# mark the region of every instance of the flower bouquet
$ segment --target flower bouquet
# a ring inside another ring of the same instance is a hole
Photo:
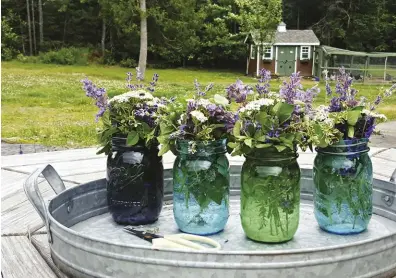
[[[159,151],[156,137],[158,130],[158,109],[169,102],[163,98],[157,98],[150,94],[154,91],[159,75],[154,75],[152,81],[148,87],[144,87],[139,69],[137,69],[137,84],[131,84],[132,74],[127,72],[127,86],[128,92],[108,99],[105,88],[99,88],[87,79],[83,80],[83,87],[87,96],[94,99],[99,111],[96,116],[97,121],[101,117],[104,126],[98,133],[99,141],[103,148],[98,152],[108,154],[107,165],[107,196],[109,208],[114,220],[118,223],[127,224],[144,224],[156,221],[162,208],[163,194],[163,170],[162,159],[158,155]]]
[[[291,75],[289,82],[285,81],[278,92],[270,92],[270,85],[271,73],[263,68],[260,73],[261,78],[256,86],[256,92],[250,87],[245,85],[240,81],[228,87],[228,98],[237,102],[240,106],[237,113],[237,120],[233,129],[233,140],[227,144],[233,149],[232,155],[243,155],[247,158],[242,167],[241,180],[241,222],[246,235],[253,240],[264,242],[283,242],[291,239],[297,230],[299,219],[300,189],[300,170],[297,160],[297,146],[305,149],[311,145],[309,115],[312,110],[313,99],[320,90],[316,87],[304,91],[301,85],[301,79],[298,73]]]
[[[216,94],[212,100],[205,98],[206,93],[214,87],[211,83],[202,91],[200,85],[196,80],[195,85],[197,92],[193,99],[188,99],[186,104],[175,103],[166,107],[159,112],[163,115],[160,126],[161,133],[158,139],[163,145],[163,150],[172,150],[177,156],[173,169],[173,181],[174,187],[173,204],[175,220],[180,230],[189,233],[203,235],[214,234],[224,229],[229,215],[229,164],[225,154],[227,150],[226,145],[227,132],[232,130],[234,122],[234,114],[228,110],[228,102],[226,98]]]
[[[346,73],[345,69],[341,68],[337,77],[334,97],[331,87],[326,77],[326,92],[328,97],[332,97],[328,106],[319,106],[313,113],[313,121],[320,126],[334,129],[340,134],[335,138],[329,138],[328,134],[322,130],[318,129],[319,138],[313,173],[314,177],[315,190],[314,194],[315,216],[321,228],[332,233],[343,234],[360,233],[366,229],[372,214],[372,180],[373,176],[371,160],[368,154],[368,140],[373,133],[377,124],[387,119],[384,115],[376,113],[375,110],[385,97],[390,96],[395,86],[378,95],[374,101],[368,102],[364,97],[357,99],[357,90],[352,87],[352,78]]]

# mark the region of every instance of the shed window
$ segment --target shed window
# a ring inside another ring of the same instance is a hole
[[[263,50],[263,59],[266,60],[272,60],[273,55],[272,50],[273,50],[272,46],[265,46]]]
[[[249,58],[254,59],[258,58],[257,57],[257,50],[258,46],[254,45],[251,45],[251,57]]]
[[[310,46],[302,46],[301,48],[300,59],[303,60],[309,60],[310,58]]]

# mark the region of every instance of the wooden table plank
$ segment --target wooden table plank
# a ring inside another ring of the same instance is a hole
[[[84,149],[76,149],[63,151],[47,152],[28,154],[19,155],[3,156],[1,158],[1,163],[2,167],[9,167],[29,165],[33,165],[45,163],[50,164],[50,163],[66,161],[75,161],[87,159],[92,159],[100,157],[105,157],[105,154],[96,155],[97,149],[95,148],[88,148]]]
[[[66,161],[49,163],[45,162],[38,163],[33,165],[29,165],[8,167],[2,167],[2,169],[8,169],[22,172],[27,173],[31,173],[38,168],[42,168],[48,164],[51,164],[61,177],[65,177],[73,175],[88,174],[93,172],[104,171],[106,170],[106,157],[99,157],[94,158],[75,161]]]
[[[394,162],[396,162],[396,148],[392,148],[385,151],[381,152],[374,156],[376,157],[388,160]]]
[[[2,200],[1,223],[1,235],[26,235],[28,230],[33,228],[42,226],[42,221],[40,217],[27,198],[23,190],[17,194],[15,194],[4,200]],[[39,184],[40,191],[44,199],[47,200],[54,196],[55,194],[46,181],[42,180],[44,181]],[[64,183],[67,188],[77,185],[70,183]],[[22,187],[22,184],[19,186]]]
[[[1,196],[2,206],[1,204],[2,210],[1,208],[2,212],[4,208],[4,203],[3,203],[5,200],[21,193],[23,193],[23,182],[27,179],[28,175],[10,171],[2,170],[1,171]]]
[[[2,268],[1,271],[4,278],[57,278],[56,274],[51,269],[27,238],[23,236],[15,236],[11,237],[2,237],[1,244],[1,264]]]

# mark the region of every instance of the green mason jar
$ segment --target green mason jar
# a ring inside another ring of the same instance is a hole
[[[295,152],[279,152],[267,150],[255,150],[253,154],[246,156],[246,160],[243,165],[241,175],[241,212],[240,214],[242,226],[247,237],[255,241],[273,243],[284,242],[292,239],[298,227],[299,221],[300,197],[300,170],[297,160],[298,154]]]

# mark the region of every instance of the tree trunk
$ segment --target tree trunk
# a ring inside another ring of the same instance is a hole
[[[31,2],[32,8],[31,6],[32,14],[32,21],[33,37],[34,53],[35,54],[37,53],[36,40],[36,36],[35,23],[35,19],[34,4],[34,0],[31,0]]]
[[[106,20],[107,19],[103,18],[102,25],[102,37],[101,42],[102,52],[103,58],[105,55],[105,46],[106,30]]]
[[[30,16],[30,11],[29,0],[26,0],[27,8],[27,18],[28,28],[29,44],[29,51],[31,52],[29,52],[32,57],[33,53],[32,40],[31,23]]]
[[[43,43],[43,15],[42,4],[42,0],[38,0],[38,5],[39,21],[39,41],[41,47]]]
[[[146,0],[140,0],[140,12],[141,16],[140,35],[140,50],[139,61],[139,65],[138,65],[142,74],[142,77],[144,77],[146,68],[147,60],[147,23],[146,4]]]
[[[22,23],[22,21],[20,21],[21,38],[22,46],[23,55],[26,55],[25,44],[25,36],[23,31],[24,29]]]

